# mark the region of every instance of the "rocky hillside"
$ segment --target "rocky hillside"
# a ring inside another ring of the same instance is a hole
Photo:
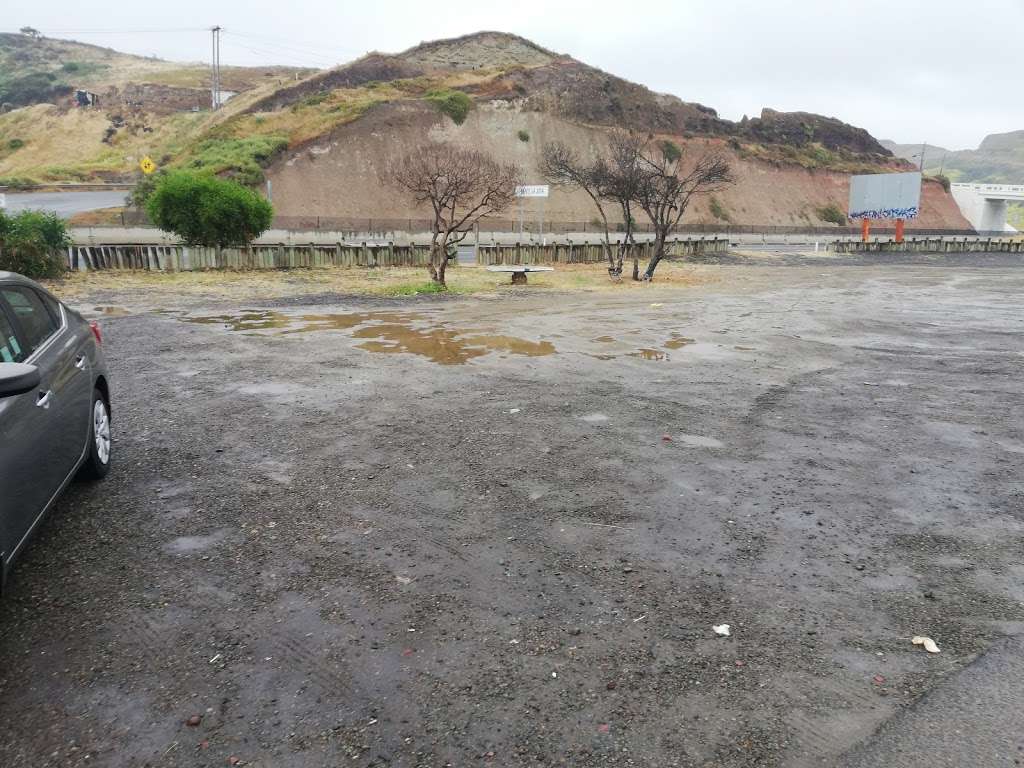
[[[723,119],[711,107],[660,94],[513,35],[485,32],[453,39],[425,43],[398,54],[373,53],[344,66],[299,76],[293,71],[263,69],[234,73],[225,85],[243,92],[214,114],[205,107],[204,67],[153,61],[77,44],[10,36],[0,37],[0,56],[17,56],[21,73],[46,71],[52,84],[100,91],[99,107],[76,109],[59,95],[19,108],[13,103],[0,118],[0,176],[45,180],[134,177],[139,157],[148,153],[163,167],[202,167],[258,185],[267,176],[274,182],[274,204],[282,215],[414,217],[401,197],[378,183],[378,168],[427,135],[488,149],[496,156],[520,161],[529,179],[539,181],[536,170],[540,147],[553,138],[574,142],[587,152],[603,143],[608,128],[627,127],[669,137],[690,148],[714,147],[732,157],[742,183],[711,205],[692,214],[715,222],[817,224],[830,206],[845,210],[847,174],[907,168],[864,130],[830,117],[765,109],[760,116],[736,122]],[[925,226],[960,226],[963,221],[940,192],[927,191]],[[593,215],[580,197],[557,190],[549,202],[549,216],[585,221]],[[75,73],[63,72],[66,61],[92,62]]]

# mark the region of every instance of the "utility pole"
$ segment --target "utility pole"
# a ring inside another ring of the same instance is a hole
[[[211,28],[212,40],[212,66],[211,89],[211,104],[213,110],[217,110],[221,105],[220,53],[220,33],[222,28],[218,25]]]
[[[919,164],[919,171],[923,173],[924,163],[927,144],[923,142],[921,150]]]

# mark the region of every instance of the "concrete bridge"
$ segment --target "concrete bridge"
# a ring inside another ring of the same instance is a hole
[[[1024,202],[1024,185],[985,184],[971,183],[955,183],[950,186],[952,194],[963,214],[978,232],[1011,232],[1016,231],[1007,224],[1007,207],[1010,202]]]

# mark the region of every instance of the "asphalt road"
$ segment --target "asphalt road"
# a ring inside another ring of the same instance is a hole
[[[64,192],[42,192],[6,193],[6,210],[11,213],[29,209],[39,209],[55,212],[63,218],[69,218],[75,214],[87,211],[123,205],[127,193],[123,190],[96,190],[92,191]]]
[[[1021,364],[1024,268],[959,261],[924,265],[701,266],[697,289],[548,295],[539,287],[488,296],[389,300],[317,295],[277,302],[218,299],[207,280],[202,294],[162,292],[151,279],[81,295],[76,304],[101,319],[114,380],[115,467],[105,482],[72,488],[24,555],[0,614],[0,766],[224,766],[234,759],[255,766],[618,766],[752,768],[858,765],[1013,765],[1017,738],[986,738],[1023,711],[1018,637],[1024,630]],[[946,762],[915,762],[912,732],[933,715],[969,734],[944,740]],[[910,643],[916,633],[933,636],[943,651],[933,656]]]

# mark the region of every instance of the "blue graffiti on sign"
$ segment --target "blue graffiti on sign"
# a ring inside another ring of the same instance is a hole
[[[918,215],[919,211],[917,206],[902,208],[891,208],[870,210],[854,212],[849,213],[850,218],[879,219],[904,219],[913,218]]]

